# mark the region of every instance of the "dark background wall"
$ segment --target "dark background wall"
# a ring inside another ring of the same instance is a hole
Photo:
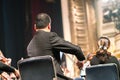
[[[34,19],[37,13],[44,12],[50,15],[52,19],[52,31],[54,31],[58,33],[62,38],[63,36],[62,20],[61,13],[61,7],[60,0],[53,0],[52,2],[48,0],[0,0],[0,48],[6,57],[12,58],[12,65],[16,67],[17,67],[17,61],[23,57],[24,58],[26,58],[26,48],[34,33],[33,28],[32,28],[34,23]]]
[[[62,22],[61,9],[61,5],[60,0],[31,0],[31,7],[32,21],[32,27],[33,25],[35,20],[34,20],[36,15],[39,13],[46,13],[50,15],[52,20],[52,31],[54,31],[58,33],[61,37],[63,37]]]
[[[24,6],[25,8],[24,1],[22,0],[17,1],[15,0],[0,0],[0,48],[6,57],[12,58],[12,65],[16,65],[17,61],[18,60],[22,57],[25,56],[24,52],[25,48],[24,50],[25,47],[24,46],[24,36],[25,20],[25,11]]]

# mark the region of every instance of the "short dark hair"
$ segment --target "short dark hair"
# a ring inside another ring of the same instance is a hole
[[[45,28],[50,22],[51,24],[51,19],[49,15],[45,13],[40,13],[36,16],[35,25],[36,23],[36,28],[38,29]]]

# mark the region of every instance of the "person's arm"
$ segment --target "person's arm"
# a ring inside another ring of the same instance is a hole
[[[72,54],[76,56],[78,60],[82,61],[82,60],[86,59],[85,58],[81,49],[81,48],[67,41],[66,41],[58,36],[56,33],[51,33],[51,36],[50,41],[52,45],[52,48],[55,50],[62,51],[63,52]]]
[[[0,61],[0,70],[8,72],[14,72],[15,70],[15,68],[11,66],[5,64]]]
[[[0,61],[0,73],[5,72],[13,72],[18,79],[20,75],[19,76],[19,71],[15,68],[11,66],[5,64]]]

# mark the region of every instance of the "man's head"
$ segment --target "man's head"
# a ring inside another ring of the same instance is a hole
[[[35,24],[35,28],[38,29],[42,29],[47,28],[45,27],[52,28],[50,27],[51,21],[51,19],[49,15],[45,13],[39,13],[36,17]]]

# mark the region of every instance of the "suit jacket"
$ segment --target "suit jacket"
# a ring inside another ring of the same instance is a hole
[[[62,71],[59,64],[60,60],[60,51],[71,54],[75,55],[77,58],[77,59],[81,61],[85,59],[85,58],[81,49],[81,48],[67,41],[66,41],[58,36],[56,33],[52,32],[47,32],[40,30],[38,31],[37,31],[32,39],[29,44],[27,48],[27,52],[29,57],[35,56],[39,56],[50,55],[54,58],[55,65],[57,69],[56,69],[58,73],[61,73],[62,75]]]

